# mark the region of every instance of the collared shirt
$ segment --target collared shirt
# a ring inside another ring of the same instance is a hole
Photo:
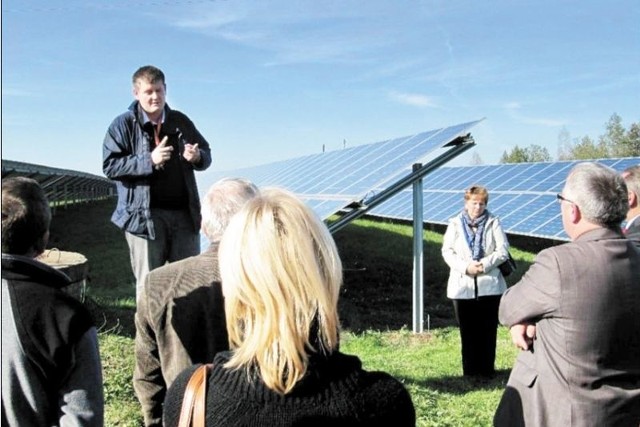
[[[154,122],[151,120],[150,119],[145,111],[141,108],[140,109],[141,111],[143,116],[144,122],[143,124],[146,125],[147,123],[151,123],[154,125],[158,124],[159,122],[160,124],[164,123],[165,119],[165,111],[163,108],[162,114],[158,123]]]
[[[638,215],[636,216],[625,223],[624,228],[625,229],[629,229],[634,222],[634,221],[638,220],[639,217],[640,219],[640,215]]]

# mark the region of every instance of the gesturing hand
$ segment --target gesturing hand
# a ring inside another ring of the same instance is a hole
[[[183,155],[184,159],[194,164],[200,161],[200,151],[197,144],[191,145],[193,144],[185,144],[184,147],[184,151]]]
[[[164,163],[170,159],[173,148],[172,146],[167,146],[168,137],[166,135],[151,153],[152,163],[158,167],[162,167]]]

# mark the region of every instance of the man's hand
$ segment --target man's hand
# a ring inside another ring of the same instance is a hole
[[[167,145],[168,138],[166,135],[152,152],[151,155],[153,165],[154,165],[160,168],[162,167],[164,163],[170,159],[172,151],[173,151],[173,147]]]
[[[200,160],[200,151],[198,147],[198,144],[193,145],[189,144],[185,144],[184,147],[184,151],[183,155],[184,159],[194,164],[199,162]]]
[[[519,348],[526,351],[532,348],[534,339],[536,338],[536,328],[535,324],[522,323],[511,326],[510,331],[512,342]]]

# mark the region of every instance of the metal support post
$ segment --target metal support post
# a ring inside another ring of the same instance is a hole
[[[424,306],[423,289],[424,285],[423,276],[423,254],[424,250],[423,235],[423,181],[421,177],[413,183],[413,333],[422,333],[424,321]],[[413,172],[418,171],[423,165],[419,163],[413,164]]]

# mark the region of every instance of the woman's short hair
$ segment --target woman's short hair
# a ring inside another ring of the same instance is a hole
[[[488,204],[489,198],[489,194],[486,188],[482,186],[478,185],[473,185],[466,190],[464,194],[464,198],[465,202],[474,196],[478,196],[483,198],[485,205]]]
[[[2,252],[17,255],[38,255],[44,251],[47,241],[47,236],[51,220],[51,214],[49,204],[45,194],[40,185],[34,179],[23,177],[10,177],[2,180]]]
[[[232,368],[246,368],[248,373],[257,372],[269,388],[283,394],[288,393],[305,374],[310,353],[330,353],[338,347],[339,324],[337,305],[342,278],[342,266],[334,240],[325,225],[308,206],[294,195],[284,190],[272,188],[262,190],[259,196],[249,201],[231,221],[224,234],[219,249],[219,260],[225,304],[227,326],[233,355],[225,366]]]
[[[574,202],[578,206],[583,217],[590,222],[605,227],[612,228],[619,227],[620,223],[624,220],[629,209],[627,187],[621,175],[613,169],[600,163],[590,162],[582,162],[573,167],[569,173],[563,191],[563,195]]]

